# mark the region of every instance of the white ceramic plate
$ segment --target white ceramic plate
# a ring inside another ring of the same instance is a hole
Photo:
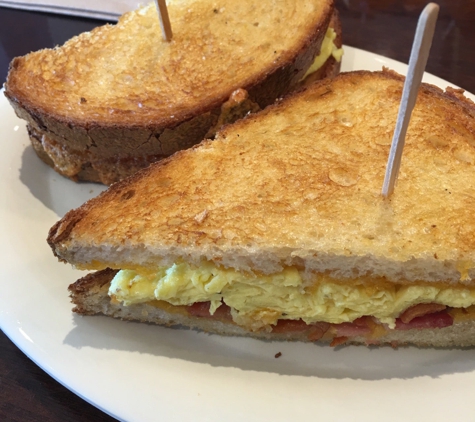
[[[74,317],[66,287],[83,274],[57,262],[45,240],[49,228],[70,209],[78,206],[101,191],[101,187],[90,184],[76,184],[56,174],[36,157],[29,143],[24,122],[17,119],[2,94],[0,101],[0,132],[2,144],[0,159],[0,180],[4,181],[0,201],[0,255],[2,259],[0,274],[0,326],[16,345],[43,369],[72,391],[111,415],[125,421],[297,421],[321,419],[327,421],[402,421],[417,420],[444,421],[457,419],[474,420],[475,350],[432,350],[349,347],[338,350],[311,344],[277,343],[238,338],[227,338],[181,329],[171,329],[119,321],[103,317]],[[406,71],[405,65],[374,54],[346,47],[343,70],[362,69],[379,70],[384,65],[402,73]],[[445,88],[449,83],[427,74],[424,80]],[[278,352],[283,354],[278,360],[273,356]]]

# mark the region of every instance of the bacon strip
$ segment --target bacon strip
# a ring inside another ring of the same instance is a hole
[[[199,317],[211,317],[210,313],[209,312],[210,306],[210,302],[197,302],[187,307],[187,309],[188,313],[192,316]]]
[[[453,325],[453,318],[450,314],[445,311],[442,311],[430,314],[419,317],[414,318],[408,323],[404,323],[399,317],[396,321],[396,330],[423,329],[442,328],[447,327]]]
[[[337,337],[348,337],[365,336],[371,334],[372,330],[368,323],[368,321],[371,317],[364,316],[357,319],[350,323],[351,322],[342,323],[333,325],[337,332]]]
[[[351,322],[336,324],[331,324],[324,322],[320,322],[311,324],[307,324],[302,320],[278,320],[276,325],[271,328],[273,333],[307,332],[307,338],[311,341],[316,341],[322,338],[331,327],[334,331],[335,335],[330,345],[334,347],[344,343],[352,337],[362,336],[368,338],[368,342],[371,343],[371,336],[375,330],[375,326],[381,325],[373,320],[371,316],[363,316]],[[453,317],[446,311],[446,305],[433,304],[419,304],[407,309],[401,315],[396,321],[396,330],[444,328],[453,325]],[[198,302],[187,307],[188,312],[191,316],[209,318],[214,318],[228,321],[232,321],[231,310],[227,305],[223,304],[215,311],[214,316],[209,314],[210,302]]]
[[[214,314],[215,315],[211,315],[209,311],[211,303],[209,302],[197,302],[187,307],[187,311],[191,316],[209,318],[214,318],[224,320],[232,320],[231,311],[230,307],[224,304],[217,308]]]
[[[328,330],[330,328],[331,324],[324,322],[320,322],[311,325],[307,337],[309,341],[317,341],[321,339],[325,334]]]
[[[415,318],[424,316],[425,315],[434,313],[442,311],[446,309],[446,305],[435,303],[421,303],[408,308],[398,317],[402,322],[406,324],[410,322]]]

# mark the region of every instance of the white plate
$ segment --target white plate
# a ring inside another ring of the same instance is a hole
[[[16,345],[43,369],[72,391],[116,418],[129,421],[290,421],[323,419],[327,421],[383,421],[419,420],[444,421],[458,419],[474,420],[475,410],[472,389],[475,384],[475,350],[432,350],[349,347],[338,350],[312,344],[276,343],[238,338],[227,338],[181,329],[170,329],[135,323],[127,323],[104,317],[74,317],[68,297],[67,285],[83,274],[57,262],[45,241],[48,229],[70,209],[99,193],[102,188],[91,184],[75,184],[56,174],[36,157],[29,143],[24,122],[17,119],[2,94],[0,104],[0,132],[3,146],[0,158],[0,180],[4,181],[0,201],[0,255],[2,259],[0,274],[0,326]],[[343,70],[362,69],[379,70],[384,65],[402,73],[406,71],[405,64],[346,46]],[[444,88],[449,84],[438,78],[426,74],[425,80]],[[273,356],[278,352],[283,354],[278,360]]]

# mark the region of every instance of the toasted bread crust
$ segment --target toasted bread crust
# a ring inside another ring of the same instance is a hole
[[[59,144],[50,138],[48,133],[28,125],[28,131],[31,143],[39,158],[62,175],[76,181],[83,181],[96,182],[109,185],[132,175],[139,170],[147,167],[151,164],[167,157],[177,151],[195,145],[197,139],[203,139],[205,135],[214,136],[214,130],[202,136],[198,133],[194,136],[190,136],[190,132],[183,127],[183,132],[187,137],[187,142],[178,142],[181,137],[177,135],[170,138],[170,148],[160,154],[149,154],[123,157],[119,154],[106,158],[96,158],[86,153],[81,153],[75,150]],[[330,57],[321,68],[306,78],[300,85],[306,85],[324,78],[336,76],[340,70],[341,63]],[[230,124],[250,111],[254,112],[260,110],[259,106],[254,107],[250,106],[242,108],[239,114],[235,114],[230,118],[226,119],[226,114],[221,113],[218,119],[218,124],[214,127],[220,127],[224,124]],[[208,128],[204,126],[201,133]]]
[[[403,84],[401,76],[388,71],[374,73],[361,71],[344,74],[312,85],[277,104],[223,129],[214,141],[205,141],[199,146],[178,153],[113,186],[107,191],[66,216],[49,234],[49,242],[57,256],[80,267],[98,269],[102,267],[125,268],[165,265],[181,259],[197,264],[204,260],[243,271],[254,271],[270,274],[290,265],[308,272],[328,272],[332,277],[353,279],[359,276],[384,277],[396,283],[400,280],[475,284],[475,226],[471,211],[475,205],[475,105],[469,100],[429,85],[422,86],[407,135],[400,176],[395,193],[386,201],[380,194],[389,148]]]
[[[231,336],[241,336],[278,341],[292,341],[313,342],[306,333],[301,331],[280,333],[264,332],[251,332],[228,320],[203,318],[191,316],[170,305],[166,308],[157,307],[147,303],[125,306],[118,303],[113,303],[108,295],[108,290],[110,283],[116,272],[109,269],[90,274],[69,286],[70,296],[75,307],[73,311],[82,315],[93,315],[100,314],[125,320],[144,322],[167,326],[181,326],[196,329],[215,334]],[[430,329],[414,329],[402,331],[392,330],[385,335],[371,341],[370,345],[381,346],[388,345],[393,346],[415,345],[421,347],[466,347],[475,346],[475,321],[457,322],[450,327]],[[368,345],[368,340],[363,337],[353,337],[347,344]],[[318,341],[327,343],[332,340],[324,337]]]
[[[63,161],[68,161],[70,154],[72,163],[68,166],[57,165],[54,154],[40,150],[38,142],[33,142],[41,158],[62,174],[74,180],[90,180],[109,184],[149,163],[200,142],[204,137],[213,135],[223,115],[222,106],[237,89],[247,90],[250,102],[263,108],[291,90],[298,82],[317,54],[333,13],[333,0],[311,0],[317,11],[304,18],[290,1],[285,7],[295,12],[295,17],[303,22],[304,33],[294,34],[296,40],[283,51],[275,51],[277,56],[247,73],[237,70],[238,77],[234,78],[229,75],[223,80],[215,80],[214,85],[204,80],[198,81],[185,72],[184,82],[176,75],[182,67],[174,68],[173,88],[165,99],[160,96],[163,89],[168,92],[168,79],[161,85],[150,82],[160,95],[156,99],[146,91],[141,94],[132,91],[129,98],[117,87],[117,99],[104,92],[105,99],[86,90],[84,94],[77,86],[87,86],[88,69],[102,63],[101,56],[82,66],[76,66],[74,59],[79,50],[94,52],[95,44],[107,51],[114,47],[114,38],[118,33],[116,28],[107,25],[75,38],[56,50],[45,50],[12,60],[4,91],[19,117],[27,121],[37,140],[46,137],[48,141],[60,145],[63,150]],[[212,71],[206,71],[206,66],[197,74],[202,76],[217,72],[220,62],[226,68],[218,72],[219,78],[230,67],[245,68],[250,55],[244,54],[242,58],[237,54],[228,59],[218,50],[208,52],[207,63],[212,63]],[[205,47],[197,53],[186,43],[187,25],[183,25],[183,41],[178,21],[176,27],[176,50],[184,49],[193,58],[183,60],[200,62],[195,56],[200,53],[206,58]],[[140,11],[124,15],[117,26],[125,32],[134,30],[134,20],[145,19]],[[127,72],[141,70],[140,65],[133,64],[130,69],[121,71],[116,79],[128,81],[131,77]],[[245,2],[221,3],[222,9],[246,8]],[[211,22],[228,20],[225,12],[218,11]],[[215,34],[203,34],[205,45],[212,45]],[[113,163],[121,162],[120,170],[115,173]],[[251,107],[235,117],[242,117],[255,107]],[[125,171],[128,163],[134,163],[129,172]],[[205,0],[195,3],[202,7],[207,4]],[[275,34],[282,33],[276,22]],[[227,35],[221,33],[223,46]],[[53,159],[45,161],[44,152]],[[265,8],[265,4],[261,2],[258,8]],[[234,40],[235,34],[227,34]],[[262,61],[260,54],[255,60]],[[272,48],[265,43],[265,49]],[[149,66],[147,57],[144,61]],[[199,38],[196,43],[201,46]],[[155,19],[156,12],[152,10]]]

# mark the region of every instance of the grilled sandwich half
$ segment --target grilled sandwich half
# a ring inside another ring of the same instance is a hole
[[[30,140],[39,157],[61,174],[74,180],[84,180],[110,184],[179,150],[187,148],[214,134],[219,127],[267,106],[299,85],[313,63],[314,79],[337,74],[341,55],[341,28],[332,0],[264,0],[260,1],[246,0],[178,0],[167,2],[174,38],[169,43],[162,39],[157,12],[153,3],[124,15],[116,25],[106,25],[73,38],[61,47],[34,52],[12,61],[4,91],[19,116],[27,121]]]
[[[399,178],[393,195],[385,200],[380,193],[403,85],[403,77],[391,71],[373,72],[357,71],[324,80],[218,132],[216,139],[180,152],[110,187],[106,192],[69,213],[51,229],[48,240],[57,258],[82,269],[99,270],[69,286],[76,313],[89,315],[98,314],[166,325],[182,325],[224,335],[244,335],[258,338],[377,345],[414,344],[420,346],[450,347],[475,346],[475,105],[458,90],[422,84],[408,130]]]

